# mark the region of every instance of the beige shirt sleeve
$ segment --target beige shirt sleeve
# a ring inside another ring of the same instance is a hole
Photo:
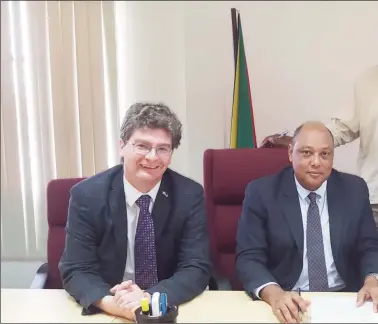
[[[330,123],[325,126],[330,130],[334,137],[334,141],[335,147],[349,143],[359,138],[360,134],[360,111],[359,96],[357,86],[355,86],[354,99],[355,100],[354,105],[354,114],[352,118],[347,120],[343,120],[338,118],[332,118]]]

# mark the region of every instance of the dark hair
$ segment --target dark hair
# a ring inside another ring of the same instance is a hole
[[[306,122],[302,124],[295,129],[292,139],[292,145],[294,145],[299,134],[302,129],[306,124],[312,123],[314,122]],[[334,137],[331,131],[325,126],[330,135],[332,139],[333,144],[334,142]],[[319,124],[323,124],[321,123],[319,122]]]
[[[120,137],[125,144],[130,138],[135,130],[143,128],[160,129],[164,129],[170,133],[172,138],[172,149],[175,149],[179,147],[181,139],[182,125],[175,113],[170,110],[166,105],[160,103],[144,102],[139,102],[132,105],[127,111],[123,120],[120,132]]]

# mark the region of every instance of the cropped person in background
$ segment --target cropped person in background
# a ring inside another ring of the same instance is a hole
[[[316,292],[358,292],[357,301],[358,306],[371,299],[373,303],[372,312],[378,312],[378,233],[375,229],[366,181],[357,176],[340,172],[333,168],[334,142],[332,135],[324,125],[318,122],[308,122],[297,128],[288,150],[291,166],[274,175],[261,178],[251,182],[247,186],[237,233],[237,251],[236,270],[239,279],[243,284],[245,290],[253,299],[261,299],[271,305],[273,312],[281,322],[291,323],[300,321],[300,310],[305,313],[309,304],[299,294],[297,290]]]
[[[349,120],[341,120],[335,117],[332,123],[326,125],[333,134],[335,147],[349,143],[360,137],[360,144],[358,158],[358,173],[367,183],[370,195],[370,201],[377,229],[378,231],[378,65],[366,70],[358,79],[355,84],[355,95],[354,116]],[[261,147],[287,147],[292,141],[292,136],[280,136],[276,134],[266,137],[262,142]]]
[[[84,180],[72,188],[69,206],[65,248],[59,266],[64,287],[83,307],[83,314],[92,314],[100,311],[134,320],[134,310],[140,306],[142,298],[150,299],[154,292],[166,293],[169,303],[178,305],[194,298],[205,290],[209,282],[211,265],[210,261],[208,235],[203,189],[201,185],[169,169],[173,151],[180,145],[182,124],[166,105],[150,103],[136,103],[128,109],[121,127],[120,146],[122,164]]]

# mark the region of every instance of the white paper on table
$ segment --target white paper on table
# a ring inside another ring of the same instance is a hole
[[[315,296],[311,298],[311,323],[378,323],[378,313],[374,313],[372,301],[368,301],[358,308],[356,305],[356,297],[352,296]]]

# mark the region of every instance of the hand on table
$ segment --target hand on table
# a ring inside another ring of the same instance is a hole
[[[365,283],[358,293],[357,298],[357,307],[359,307],[363,305],[365,301],[372,300],[373,302],[373,311],[378,314],[378,280],[374,277],[368,277],[365,281]]]
[[[306,312],[310,302],[305,300],[295,292],[284,292],[272,300],[272,309],[275,315],[280,321],[282,323],[301,323],[301,313]]]
[[[310,301],[305,300],[296,292],[291,291],[287,292],[283,290],[278,286],[274,285],[269,285],[262,290],[261,295],[265,301],[271,305],[273,312],[278,319],[282,323],[301,323],[301,313],[305,313],[310,303]]]
[[[134,320],[134,314],[135,310],[141,306],[141,301],[143,298],[147,298],[151,301],[151,296],[146,292],[140,289],[138,285],[135,284],[134,285],[131,280],[125,281],[111,288],[111,293],[114,293],[114,299],[116,304],[124,315],[124,317],[130,320]]]

